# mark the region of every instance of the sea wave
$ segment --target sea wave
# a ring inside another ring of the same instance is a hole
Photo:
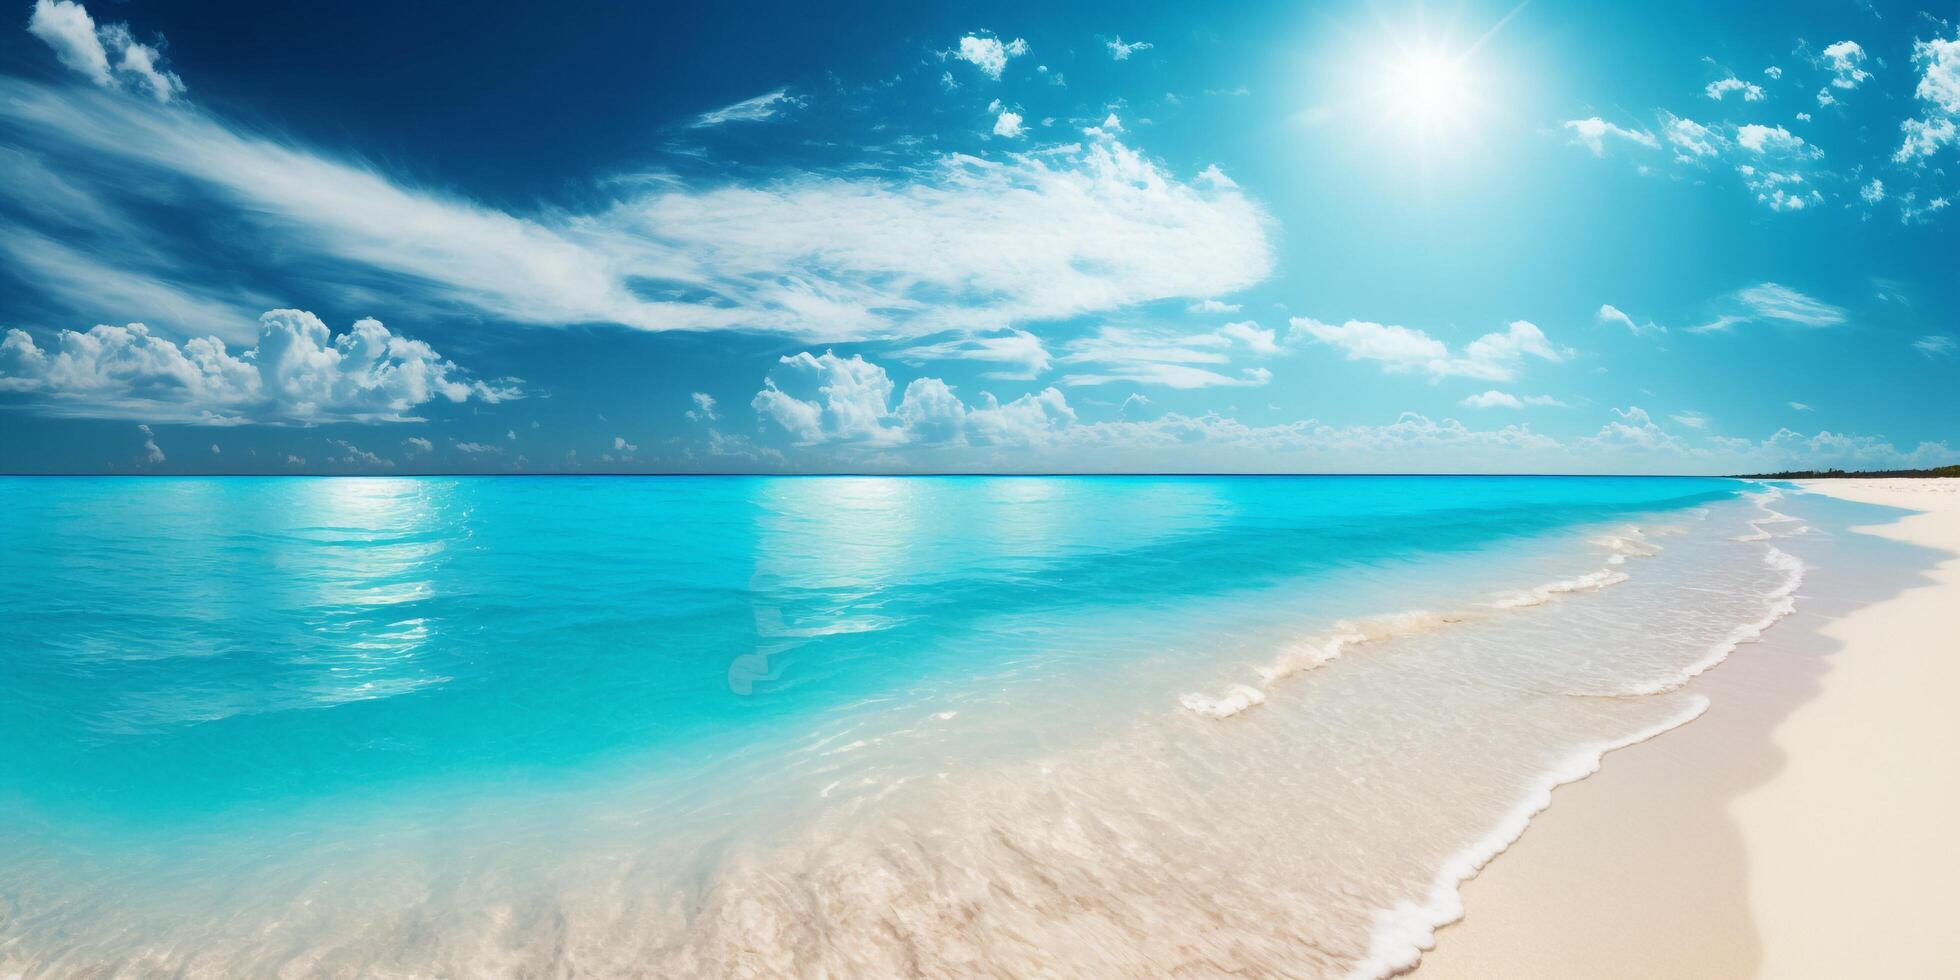
[[[1228,719],[1267,702],[1270,687],[1279,680],[1323,666],[1356,647],[1377,644],[1499,614],[1542,605],[1564,595],[1596,591],[1626,582],[1632,577],[1618,568],[1630,557],[1654,557],[1664,549],[1647,539],[1647,532],[1635,525],[1590,539],[1590,543],[1609,551],[1606,566],[1589,573],[1499,595],[1482,607],[1440,612],[1415,610],[1337,622],[1327,634],[1287,646],[1269,663],[1252,667],[1259,684],[1234,683],[1217,695],[1195,692],[1182,695],[1178,703],[1193,714],[1217,720]]]
[[[1699,718],[1711,706],[1708,698],[1697,695],[1675,716],[1622,738],[1581,747],[1545,773],[1538,783],[1485,835],[1456,853],[1439,870],[1426,895],[1420,901],[1406,900],[1376,912],[1367,954],[1347,974],[1355,980],[1374,980],[1408,971],[1418,964],[1423,953],[1435,947],[1437,929],[1463,919],[1465,912],[1459,888],[1520,838],[1534,817],[1550,806],[1555,788],[1597,774],[1607,753],[1653,739]]]

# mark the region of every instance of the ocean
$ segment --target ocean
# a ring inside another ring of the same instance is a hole
[[[1692,680],[1774,627],[1859,509],[1765,484],[1704,478],[1350,477],[0,478],[0,975],[46,976],[1207,975],[1383,976],[1408,966],[1459,909],[1456,886],[1515,838],[1557,784],[1587,775],[1607,752],[1689,722],[1708,706]]]

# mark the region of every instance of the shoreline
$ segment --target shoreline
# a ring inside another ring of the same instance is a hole
[[[1960,594],[1960,479],[1804,480],[1798,485],[1822,496],[1920,511],[1858,532],[1943,552],[1929,573],[1876,601],[1805,589],[1796,613],[1747,651],[1697,678],[1690,688],[1713,701],[1708,713],[1679,729],[1612,753],[1599,775],[1563,786],[1514,846],[1461,888],[1466,918],[1438,932],[1438,944],[1413,972],[1416,977],[1847,976],[1851,975],[1960,976],[1960,955],[1939,945],[1960,860],[1942,820],[1960,796],[1960,723],[1937,700],[1960,681],[1960,658],[1940,657],[1937,647]]]

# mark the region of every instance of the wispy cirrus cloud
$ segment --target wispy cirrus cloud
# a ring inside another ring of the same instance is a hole
[[[1251,321],[1239,321],[1208,331],[1183,331],[1171,329],[1104,326],[1091,335],[1071,342],[1063,362],[1083,366],[1082,370],[1064,376],[1061,383],[1072,386],[1099,385],[1123,381],[1184,389],[1263,385],[1271,380],[1271,371],[1258,366],[1233,369],[1227,367],[1235,356],[1260,357],[1280,353],[1276,333]]]
[[[1773,282],[1765,282],[1739,291],[1736,296],[1753,317],[1816,327],[1840,325],[1847,320],[1847,310],[1817,299],[1792,288]]]
[[[1602,304],[1594,317],[1599,323],[1623,327],[1634,335],[1661,334],[1667,333],[1667,328],[1651,321],[1643,323],[1636,322],[1632,317],[1611,304]]]
[[[710,128],[738,122],[764,122],[779,118],[789,110],[802,107],[805,103],[804,99],[790,95],[785,87],[701,114],[691,124],[691,128]]]
[[[1563,128],[1570,133],[1572,142],[1586,148],[1595,156],[1604,156],[1608,139],[1625,141],[1651,149],[1659,148],[1659,142],[1651,132],[1623,127],[1605,121],[1600,117],[1594,116],[1589,118],[1564,121]]]
[[[239,129],[189,106],[149,106],[112,96],[0,78],[0,123],[54,163],[87,162],[74,173],[116,175],[73,182],[73,189],[109,210],[127,180],[168,178],[200,190],[188,206],[236,218],[236,234],[279,244],[258,253],[331,290],[348,277],[386,276],[394,295],[467,308],[516,324],[610,323],[645,329],[757,329],[829,339],[904,336],[1073,316],[1156,300],[1228,294],[1264,279],[1272,264],[1266,212],[1229,182],[1181,180],[1149,157],[1112,139],[990,159],[951,154],[925,159],[898,176],[878,178],[792,173],[759,183],[635,186],[597,211],[514,214],[450,194],[409,187],[376,171]],[[98,267],[160,284],[204,282],[208,294],[231,270],[198,267],[195,255],[176,255],[171,269],[109,246],[89,257]],[[0,228],[0,249],[35,250],[46,232]],[[200,324],[164,322],[152,326],[189,336]],[[171,217],[122,215],[136,230]],[[78,301],[76,317],[102,317]]]

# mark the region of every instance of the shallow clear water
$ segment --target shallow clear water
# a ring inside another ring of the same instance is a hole
[[[1706,478],[0,479],[0,837],[0,968],[35,975],[420,975],[1133,971],[1379,973],[1404,961],[1453,910],[1455,881],[1507,841],[1552,783],[1581,775],[1603,749],[1679,725],[1704,706],[1690,679],[1786,613],[1819,536],[1762,486]]]

